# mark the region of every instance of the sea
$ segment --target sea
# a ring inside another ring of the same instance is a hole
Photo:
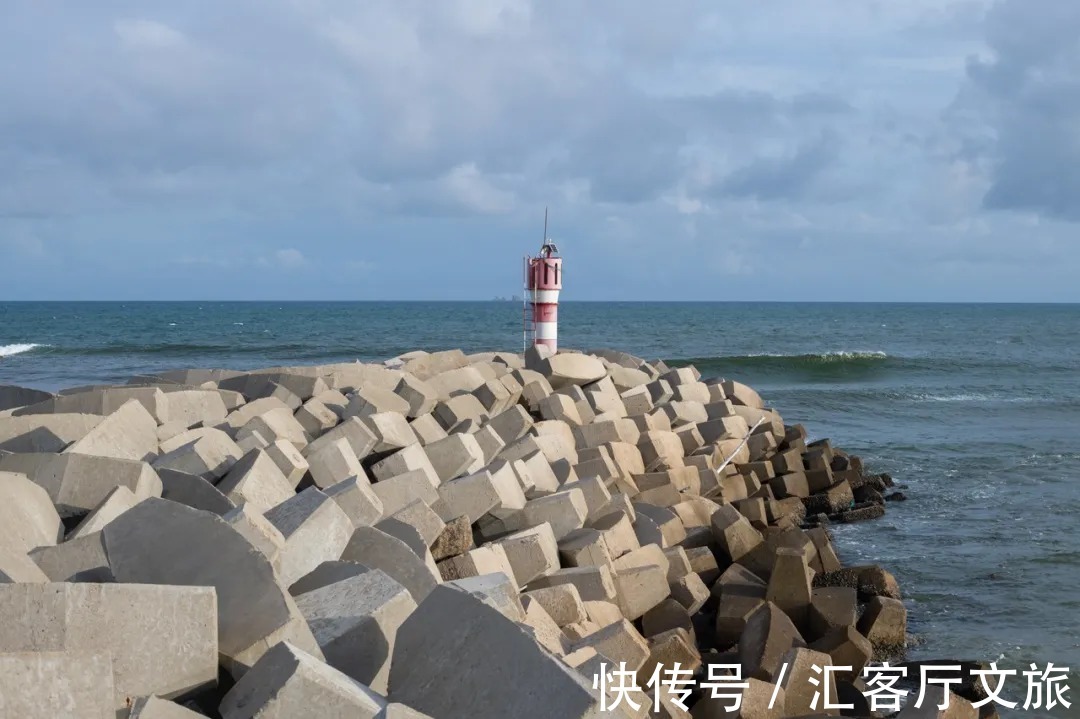
[[[562,303],[560,307],[560,345],[571,348],[614,348],[675,364],[693,364],[705,375],[736,379],[752,386],[790,423],[801,422],[811,435],[862,456],[871,471],[889,473],[908,499],[890,503],[884,519],[832,528],[844,563],[881,563],[898,577],[909,610],[910,659],[982,660],[1019,673],[1006,679],[1004,697],[1020,705],[1001,716],[1080,717],[1080,373],[1080,305],[764,303]],[[414,349],[522,350],[522,305],[508,300],[483,302],[340,302],[0,303],[0,382],[47,389],[123,381],[131,375],[188,367],[244,369],[281,365],[383,360]],[[1050,663],[1064,671],[1070,708],[1024,710],[1032,664],[1043,674]]]

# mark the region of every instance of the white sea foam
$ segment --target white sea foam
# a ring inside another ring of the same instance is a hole
[[[18,344],[0,345],[0,357],[8,357],[28,352],[40,347],[49,346],[35,343],[16,343]]]

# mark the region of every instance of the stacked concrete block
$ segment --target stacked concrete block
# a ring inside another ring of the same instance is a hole
[[[643,684],[657,668],[737,662],[747,683],[739,716],[790,717],[812,714],[804,684],[816,661],[853,666],[834,687],[848,693],[865,664],[903,652],[907,618],[894,577],[877,566],[842,567],[820,514],[843,523],[880,509],[882,480],[866,476],[861,461],[788,425],[747,386],[611,351],[583,353],[531,349],[524,358],[496,353],[416,352],[379,364],[348,363],[247,372],[192,371],[137,378],[128,386],[89,388],[56,396],[0,391],[0,402],[26,401],[0,416],[0,611],[17,619],[0,630],[0,690],[22,716],[65,716],[58,697],[83,715],[173,719],[194,714],[228,717],[344,716],[401,719],[432,717],[598,717],[600,665],[626,664]],[[618,717],[706,718],[732,715],[701,692],[688,712],[666,695],[657,709],[615,712]],[[27,704],[25,683],[58,682],[57,690]],[[79,598],[59,602],[4,599],[34,591]],[[48,652],[22,641],[47,624]],[[142,625],[152,613],[167,617],[162,637]],[[65,606],[67,624],[28,608]],[[224,698],[215,686],[221,669],[233,676]],[[124,628],[123,636],[101,636],[106,619]]]

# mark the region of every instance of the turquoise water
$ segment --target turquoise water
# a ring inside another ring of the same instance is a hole
[[[991,305],[691,303],[564,303],[560,308],[560,342],[569,348],[613,347],[651,358],[694,362],[704,373],[735,377],[752,385],[791,422],[803,422],[811,434],[863,455],[873,470],[890,472],[911,500],[892,504],[884,520],[835,528],[845,562],[878,561],[894,571],[906,593],[911,629],[921,642],[910,651],[913,658],[999,659],[1002,666],[1024,669],[1032,662],[1071,666],[1071,696],[1080,697],[1080,621],[1080,490],[1080,305]],[[521,350],[521,305],[512,303],[0,303],[0,377],[0,381],[50,389],[124,379],[133,374],[179,367],[251,368],[270,365],[382,359],[413,349]],[[1026,713],[1022,716],[1080,716],[1076,706],[1062,714]],[[1012,694],[1024,693],[1022,679]]]

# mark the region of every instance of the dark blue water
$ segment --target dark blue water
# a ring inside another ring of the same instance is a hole
[[[827,436],[908,486],[909,502],[892,504],[884,520],[835,528],[847,562],[880,561],[895,573],[906,593],[911,629],[922,642],[910,651],[914,658],[999,659],[1002,666],[1024,669],[1032,662],[1071,666],[1072,693],[1080,699],[1080,591],[1080,305],[1036,305],[565,303],[560,307],[560,340],[565,347],[613,347],[651,358],[692,361],[705,373],[732,377],[751,384],[790,421],[801,421],[815,437]],[[0,303],[0,361],[0,381],[50,389],[124,379],[133,374],[178,367],[252,368],[273,365],[383,359],[412,349],[521,350],[521,305],[510,303]],[[1022,716],[1080,716],[1076,706],[1063,713],[1027,713]],[[1009,693],[1023,701],[1023,678]]]

